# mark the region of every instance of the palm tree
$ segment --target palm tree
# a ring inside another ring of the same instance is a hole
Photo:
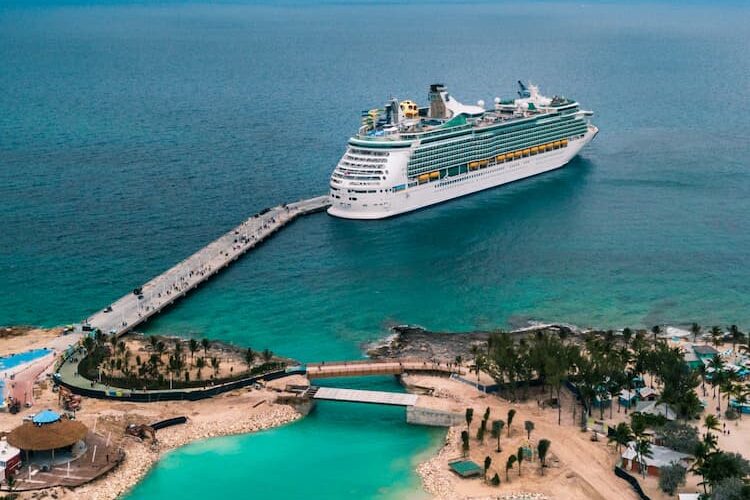
[[[521,467],[524,457],[524,451],[523,447],[519,447],[517,451],[516,458],[518,463],[519,469],[519,478],[521,475]]]
[[[621,422],[615,427],[614,431],[608,438],[608,442],[613,442],[617,444],[618,455],[620,454],[622,446],[626,446],[628,443],[634,439],[634,436],[629,425],[625,422]]]
[[[712,341],[712,342],[716,348],[717,347],[721,344],[722,339],[721,338],[723,333],[722,329],[718,326],[712,326],[709,333],[710,333]]]
[[[516,413],[516,409],[509,409],[507,415],[507,433],[508,437],[510,437],[512,421]]]
[[[473,419],[473,416],[474,412],[473,408],[467,408],[465,412],[465,418],[467,426],[467,432],[469,431],[471,423]]]
[[[211,360],[211,365],[214,371],[214,375],[217,376],[219,371],[220,363],[219,359],[216,357],[212,357]]]
[[[654,336],[654,342],[656,343],[658,340],[658,335],[663,332],[662,331],[661,327],[658,325],[654,325],[651,330]]]
[[[199,349],[199,345],[196,339],[192,338],[189,341],[188,347],[191,354],[191,363],[192,363],[194,356],[195,352]]]
[[[211,343],[207,338],[203,338],[202,340],[201,338],[201,345],[204,351],[204,356],[207,356],[207,352],[210,347],[211,347]]]
[[[262,351],[262,357],[265,363],[267,363],[271,361],[273,357],[273,353],[267,348]]]
[[[733,353],[736,353],[736,344],[742,341],[745,335],[744,333],[740,331],[736,325],[732,325],[729,327],[729,331],[732,341]]]
[[[462,431],[461,435],[462,441],[462,447],[463,455],[465,458],[468,454],[470,447],[469,439],[469,435],[468,431]]]
[[[636,440],[635,451],[638,457],[640,469],[645,479],[646,473],[647,467],[645,463],[645,458],[649,458],[653,457],[650,441],[644,438]]]
[[[505,423],[502,419],[493,421],[491,432],[493,437],[497,439],[497,447],[496,451],[499,452],[501,451],[500,442],[500,437],[502,433],[502,430],[505,424]]]
[[[712,414],[707,414],[704,419],[704,424],[703,424],[706,429],[706,435],[711,437],[711,431],[719,431],[720,427],[718,418]]]
[[[535,426],[533,421],[528,420],[524,422],[524,427],[527,433],[527,440],[530,440],[530,433],[534,430]]]
[[[256,355],[252,348],[248,347],[248,348],[245,354],[245,360],[248,366],[249,371],[251,369]]]
[[[733,394],[738,411],[740,420],[742,420],[743,406],[747,404],[749,400],[750,392],[741,384],[735,384]]]
[[[697,340],[697,336],[700,335],[702,329],[701,326],[694,322],[693,322],[690,329],[691,332],[693,337],[693,342],[694,344]]]
[[[201,371],[206,365],[205,358],[203,357],[198,357],[197,362],[196,360],[197,374],[197,379],[199,380],[202,378]]]
[[[550,447],[551,443],[548,439],[541,439],[537,446],[537,452],[540,460],[541,466],[541,472],[544,476],[544,468],[546,465],[546,459],[547,453]]]
[[[486,456],[484,460],[484,475],[485,483],[487,480],[487,473],[489,469],[492,462],[492,458],[490,456]]]
[[[712,452],[712,446],[704,442],[698,442],[693,453],[695,459],[690,468],[690,472],[701,476],[702,478],[701,484],[704,489],[704,493],[707,493],[707,484],[705,477],[706,470],[705,465],[706,460]]]
[[[155,351],[156,349],[157,344],[159,340],[157,336],[153,335],[151,335],[147,338],[149,338],[149,343],[151,347],[151,349]]]
[[[506,482],[510,481],[509,480],[509,472],[513,467],[517,459],[515,455],[510,455],[507,460],[505,468],[506,476]]]

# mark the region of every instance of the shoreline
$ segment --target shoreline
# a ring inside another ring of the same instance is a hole
[[[297,421],[304,415],[288,405],[282,405],[273,403],[270,411],[259,414],[254,414],[245,420],[224,422],[209,421],[200,423],[193,428],[190,421],[184,426],[174,427],[158,431],[158,444],[156,450],[151,444],[132,437],[127,438],[123,448],[126,454],[123,462],[111,472],[89,483],[73,489],[66,489],[60,498],[79,498],[83,495],[92,500],[106,500],[127,497],[147,476],[166,455],[182,447],[202,441],[220,437],[255,433],[282,426]]]

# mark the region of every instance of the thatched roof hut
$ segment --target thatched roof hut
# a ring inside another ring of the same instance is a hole
[[[7,437],[7,441],[13,446],[25,451],[42,451],[53,450],[70,446],[85,438],[87,431],[86,426],[80,422],[66,419],[60,419],[54,422],[42,424],[36,424],[28,421],[12,430]]]

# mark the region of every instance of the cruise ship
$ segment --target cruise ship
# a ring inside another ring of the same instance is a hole
[[[427,107],[421,107],[413,101],[392,99],[381,109],[362,111],[362,124],[357,134],[349,139],[347,150],[331,174],[330,183],[331,205],[327,212],[334,216],[352,219],[379,219],[401,214],[482,190],[494,187],[553,170],[566,165],[599,131],[588,119],[593,113],[581,109],[575,100],[557,96],[551,98],[541,95],[537,86],[519,82],[519,98],[505,100],[494,98],[494,106],[488,110],[482,100],[475,105],[463,104],[454,98],[442,84],[430,85]]]

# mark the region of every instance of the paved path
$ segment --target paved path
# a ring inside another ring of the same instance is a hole
[[[111,311],[105,308],[88,318],[89,325],[106,333],[122,335],[145,321],[185,295],[287,224],[302,215],[323,210],[330,204],[328,196],[322,196],[272,208],[260,214],[256,214],[189,257],[148,282],[142,286],[140,295],[129,293],[111,304]]]

